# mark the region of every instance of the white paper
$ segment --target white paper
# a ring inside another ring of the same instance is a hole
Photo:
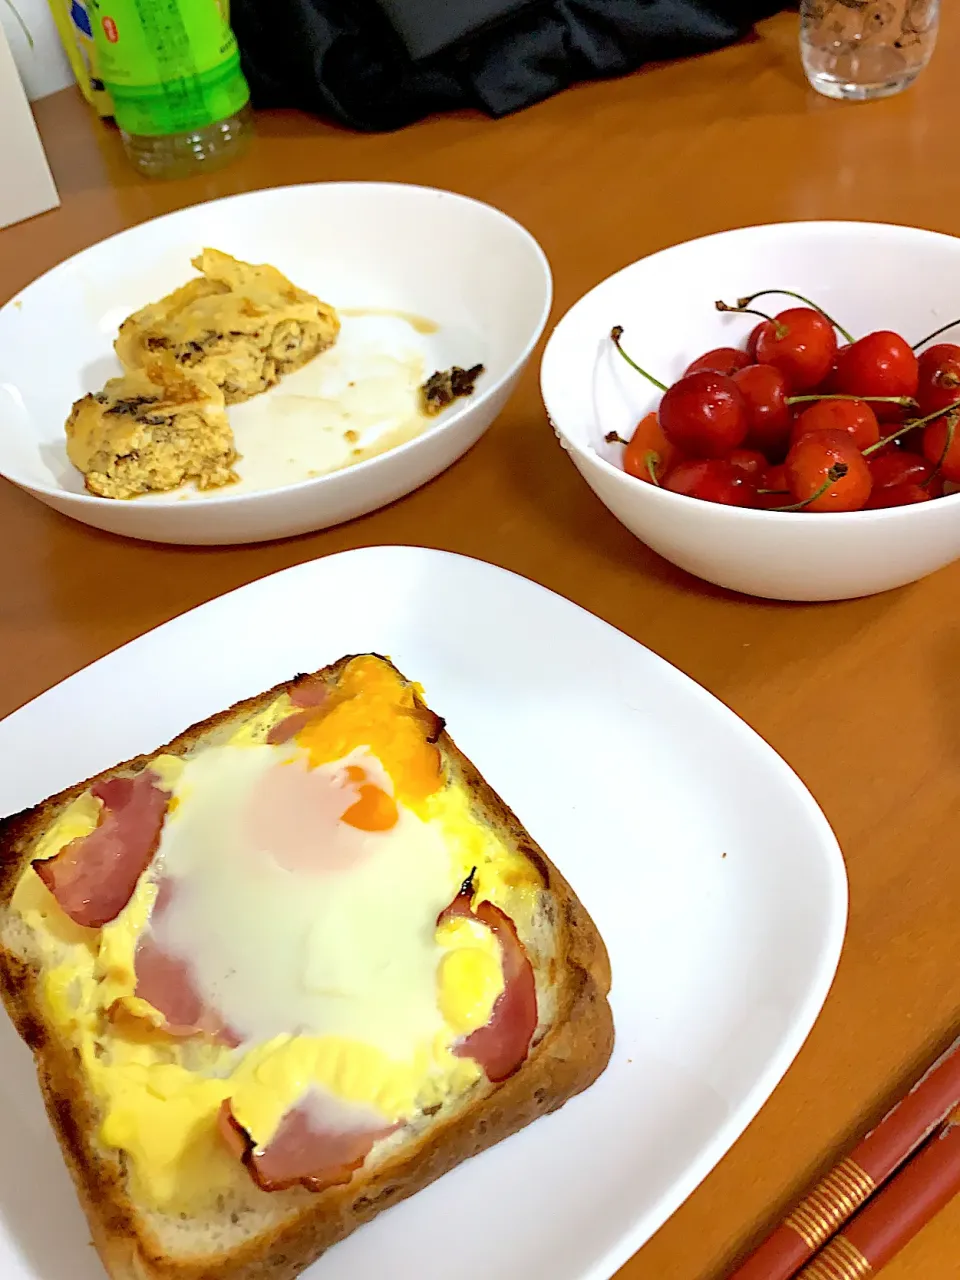
[[[6,227],[58,206],[60,202],[41,141],[5,33],[0,29],[0,165],[0,227]]]
[[[75,77],[47,0],[12,0],[20,20],[4,0],[0,0],[0,25],[4,30],[28,100],[32,102],[74,84]]]

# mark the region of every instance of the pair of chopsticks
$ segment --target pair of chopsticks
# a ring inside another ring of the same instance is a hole
[[[960,1041],[959,1037],[866,1137],[818,1183],[764,1242],[730,1275],[729,1280],[862,1280],[877,1274],[960,1190],[960,1116],[950,1116],[960,1105]]]

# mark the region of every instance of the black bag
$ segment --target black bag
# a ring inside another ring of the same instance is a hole
[[[435,112],[472,106],[498,118],[548,97],[578,81],[623,75],[650,61],[695,54],[733,42],[747,33],[755,21],[785,7],[785,0],[231,0],[231,21],[241,48],[243,64],[256,106],[294,106],[362,131],[394,130]]]

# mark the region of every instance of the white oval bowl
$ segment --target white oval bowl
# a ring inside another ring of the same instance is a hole
[[[503,408],[546,323],[552,296],[550,268],[541,247],[522,226],[495,208],[451,192],[390,183],[332,183],[270,189],[247,193],[188,208],[143,224],[98,243],[46,273],[0,310],[0,473],[54,509],[95,527],[135,538],[182,544],[250,543],[328,527],[379,508],[435,477],[472,446]],[[109,500],[90,495],[66,457],[64,423],[73,401],[121,370],[111,347],[119,322],[134,309],[159,297],[191,277],[190,259],[206,244],[245,260],[275,264],[297,284],[341,308],[391,309],[427,317],[440,326],[428,354],[444,367],[482,362],[486,369],[472,397],[456,404],[411,441],[345,469],[277,488],[249,492],[213,491],[190,500]]]
[[[669,492],[626,475],[617,464],[620,448],[603,441],[608,431],[628,438],[638,420],[658,404],[660,393],[627,366],[608,341],[613,325],[624,326],[624,345],[637,361],[667,383],[679,377],[689,362],[712,347],[742,344],[756,320],[719,314],[712,305],[770,287],[789,287],[813,299],[855,335],[889,327],[913,341],[960,314],[960,240],[943,234],[895,225],[843,222],[800,222],[743,228],[680,244],[635,262],[592,289],[567,312],[550,336],[541,365],[541,393],[558,438],[594,492],[628,529],[667,560],[712,583],[760,597],[802,601],[844,599],[881,592],[917,580],[960,557],[960,494],[908,507],[848,513],[778,513],[717,505]],[[798,303],[772,296],[756,304],[772,311]]]

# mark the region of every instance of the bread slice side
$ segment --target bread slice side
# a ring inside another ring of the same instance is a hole
[[[347,1184],[315,1193],[300,1188],[270,1194],[257,1189],[238,1165],[238,1192],[211,1216],[174,1222],[138,1203],[128,1187],[122,1155],[98,1142],[100,1114],[81,1072],[78,1052],[47,1021],[40,991],[41,965],[30,951],[26,926],[9,907],[12,894],[37,838],[62,808],[97,780],[139,770],[161,751],[176,755],[225,738],[242,722],[313,676],[295,678],[195,725],[170,743],[68,789],[31,810],[0,822],[0,993],[17,1030],[33,1052],[45,1105],[89,1222],[94,1241],[113,1280],[291,1280],[322,1253],[386,1207],[415,1193],[468,1157],[485,1150],[587,1087],[606,1066],[614,1040],[609,1002],[610,970],[605,947],[593,922],[562,875],[447,734],[439,729],[437,741],[448,775],[468,792],[475,817],[539,871],[552,938],[549,972],[538,972],[538,991],[549,990],[549,1017],[523,1066],[498,1086],[483,1082],[460,1104],[423,1120],[401,1142],[385,1144]],[[316,674],[334,682],[349,657]]]

